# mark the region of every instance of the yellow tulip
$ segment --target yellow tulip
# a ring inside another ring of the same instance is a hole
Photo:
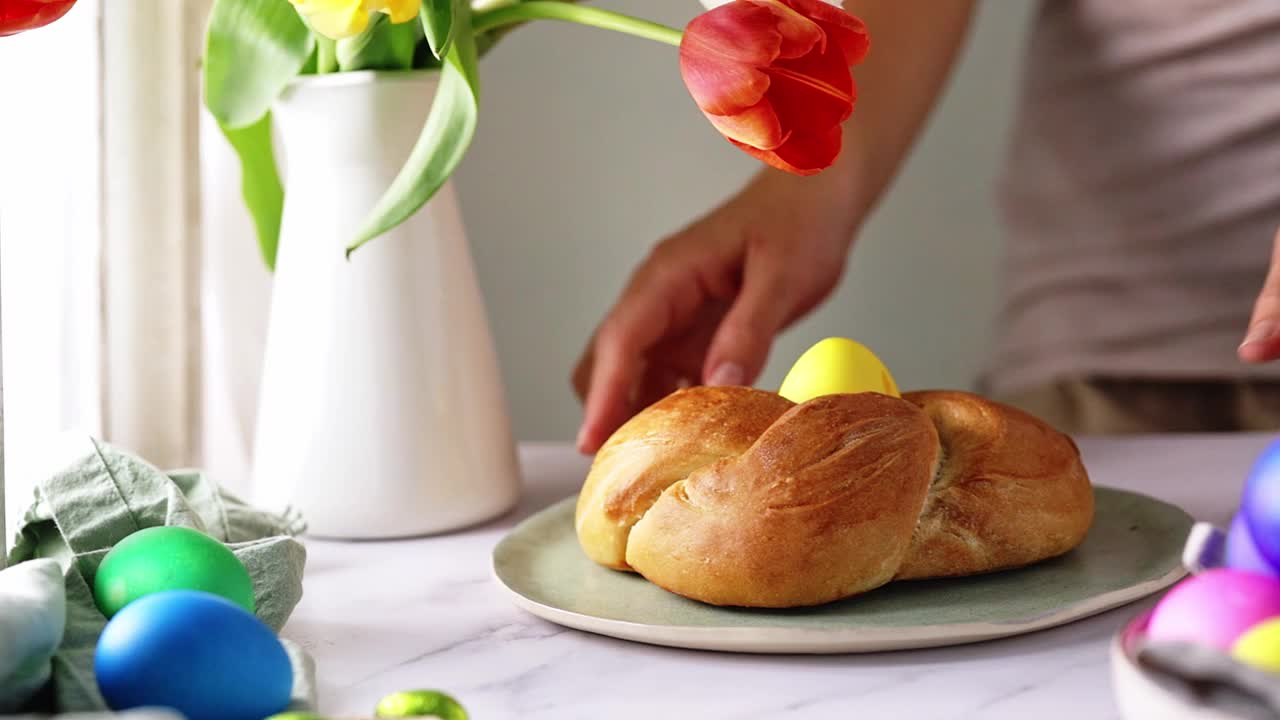
[[[406,22],[417,18],[421,0],[290,0],[296,9],[316,32],[333,39],[341,39],[354,36],[365,30],[372,12],[382,12],[388,14],[393,24]]]
[[[421,0],[384,0],[383,2],[369,3],[376,6],[374,9],[387,13],[390,17],[392,23],[401,23],[409,21],[418,16]]]

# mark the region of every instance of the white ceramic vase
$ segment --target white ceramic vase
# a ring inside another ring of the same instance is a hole
[[[508,511],[518,499],[520,480],[503,384],[454,189],[448,185],[406,222],[345,258],[344,249],[406,160],[426,117],[438,79],[435,72],[357,72],[302,78],[287,90],[273,111],[284,170],[285,203],[270,313],[254,451],[254,501],[271,508],[293,507],[302,513],[312,536],[346,539],[392,538],[438,533],[475,524]]]

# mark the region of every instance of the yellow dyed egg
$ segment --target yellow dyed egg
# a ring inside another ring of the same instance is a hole
[[[779,395],[799,404],[823,395],[875,392],[900,398],[900,393],[890,373],[878,357],[862,344],[843,338],[827,338],[814,345],[803,354],[790,369],[779,390]]]
[[[1242,662],[1263,670],[1280,673],[1280,618],[1273,618],[1253,626],[1236,640],[1232,648],[1232,656]]]

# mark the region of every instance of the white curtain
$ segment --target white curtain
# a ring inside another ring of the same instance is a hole
[[[10,529],[30,501],[34,481],[57,467],[67,435],[101,432],[101,356],[99,263],[102,234],[99,0],[82,0],[67,16],[48,28],[0,39],[0,279],[3,341],[4,441],[8,500],[5,514]]]
[[[188,465],[200,461],[200,293],[199,57],[209,0],[80,0],[65,17],[46,28],[0,39],[0,330],[3,341],[5,517],[10,530],[30,502],[33,483],[66,463],[88,434],[133,450],[162,468]]]
[[[198,458],[199,376],[199,242],[200,194],[198,168],[199,122],[199,63],[207,5],[205,1],[134,0],[107,3],[102,18],[103,52],[103,300],[104,374],[103,415],[105,436],[164,468],[189,464]]]

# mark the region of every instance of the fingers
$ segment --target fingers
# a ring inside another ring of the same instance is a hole
[[[764,367],[774,338],[791,313],[793,303],[788,295],[796,290],[788,287],[788,267],[786,259],[765,251],[749,253],[743,274],[743,284],[738,296],[713,337],[703,369],[704,380],[707,385],[745,385],[753,383]]]
[[[630,416],[641,371],[641,349],[617,324],[607,324],[597,337],[586,397],[583,422],[577,437],[577,445],[580,452],[589,454],[597,451],[611,433]]]
[[[580,402],[585,401],[589,390],[589,384],[594,362],[594,348],[596,341],[596,336],[594,333],[589,340],[573,371],[571,378],[571,385]]]
[[[1238,350],[1238,355],[1241,360],[1251,363],[1261,363],[1277,359],[1280,355],[1280,232],[1278,232],[1273,247],[1272,261],[1263,287],[1255,304],[1249,327],[1244,340]]]
[[[691,386],[697,379],[697,375],[682,372],[666,365],[651,365],[646,367],[642,374],[642,378],[639,383],[634,405],[634,409],[638,411],[664,398],[679,389]]]
[[[644,374],[646,352],[666,336],[674,313],[671,304],[673,296],[667,276],[642,270],[601,326],[589,350],[575,373],[574,385],[585,399],[584,418],[577,437],[579,452],[594,453],[614,431],[634,413],[642,391],[641,382]]]

